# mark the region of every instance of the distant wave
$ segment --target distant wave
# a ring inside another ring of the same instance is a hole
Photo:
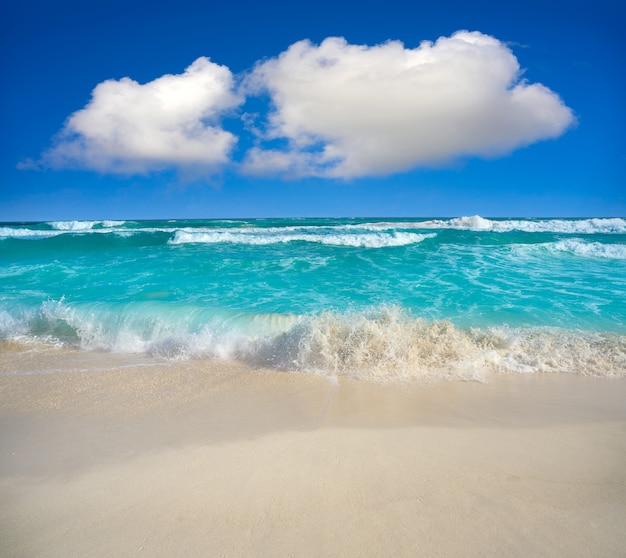
[[[107,228],[118,227],[124,225],[125,221],[114,221],[110,220],[92,221],[72,220],[74,221],[54,221],[47,224],[53,228],[53,229],[63,231],[89,231],[99,226],[103,228]]]
[[[132,229],[120,228],[125,225],[126,221],[54,221],[45,224],[51,228],[28,228],[24,226],[16,227],[12,227],[6,226],[0,227],[0,238],[39,239],[48,238],[65,234],[105,233],[122,234],[130,234],[143,231],[140,229]]]
[[[63,231],[80,231],[91,230],[98,221],[56,221],[48,223],[53,229]]]
[[[620,218],[559,219],[514,219],[492,220],[476,215],[445,219],[439,219],[413,222],[388,222],[372,223],[365,225],[382,228],[393,227],[403,229],[407,228],[424,229],[450,229],[480,231],[505,232],[516,231],[536,233],[591,234],[599,233],[610,234],[626,234],[626,219]]]
[[[339,220],[316,224],[298,224],[291,220],[286,220],[284,225],[263,226],[254,221],[216,221],[211,223],[188,221],[154,222],[101,220],[83,221],[53,221],[36,225],[0,225],[0,238],[33,239],[42,239],[61,234],[76,235],[97,234],[109,234],[125,236],[138,234],[165,233],[172,235],[170,244],[229,242],[243,244],[268,244],[297,241],[313,242],[343,246],[374,248],[409,245],[430,237],[427,231],[450,229],[464,231],[504,233],[514,231],[534,233],[581,234],[626,234],[626,219],[617,218],[563,219],[489,219],[476,215],[444,219],[364,222],[356,223]]]
[[[63,231],[44,230],[40,230],[24,228],[0,227],[0,238],[11,238],[30,239],[47,238],[63,234]]]
[[[172,244],[202,243],[207,244],[226,243],[256,245],[263,245],[301,241],[328,245],[373,248],[395,247],[419,243],[428,238],[436,237],[436,234],[423,234],[399,232],[359,234],[349,233],[303,234],[279,232],[272,230],[254,229],[250,231],[240,232],[223,231],[201,232],[177,231],[168,243]]]

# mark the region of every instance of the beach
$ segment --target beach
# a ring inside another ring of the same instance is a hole
[[[246,557],[515,556],[613,557],[626,555],[626,222],[623,218],[517,219],[464,216],[452,218],[371,219],[359,218],[115,221],[61,221],[1,224],[0,229],[0,554],[13,557],[126,556]]]
[[[0,397],[2,461],[0,465],[0,525],[4,556],[527,556],[618,556],[626,554],[624,523],[626,505],[626,380],[563,374],[491,374],[482,382],[369,382],[305,373],[289,373],[215,361],[166,361],[139,356],[84,352],[65,348],[28,351],[5,342],[1,356]]]

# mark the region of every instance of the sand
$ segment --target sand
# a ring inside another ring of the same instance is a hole
[[[478,556],[626,556],[626,380],[563,375],[495,375],[486,383],[441,382],[434,385],[382,385],[194,361],[167,363],[110,355],[58,351],[25,353],[8,348],[0,357],[0,555],[49,557],[88,556]]]

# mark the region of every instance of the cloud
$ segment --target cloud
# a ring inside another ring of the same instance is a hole
[[[314,176],[342,178],[392,174],[421,166],[434,166],[469,156],[496,157],[540,140],[558,137],[576,120],[559,96],[541,84],[531,84],[522,79],[518,61],[505,43],[479,32],[461,31],[410,50],[397,40],[374,46],[349,45],[344,38],[330,37],[317,46],[306,40],[293,44],[279,56],[261,61],[247,73],[234,76],[229,69],[201,56],[180,75],[165,75],[143,85],[129,78],[104,81],[95,87],[88,105],[69,116],[53,147],[36,160],[24,160],[19,168],[83,168],[108,173],[144,173],[170,167],[210,173],[233,161],[233,149],[239,138],[223,128],[223,119],[251,97],[269,95],[269,111],[260,115],[243,114],[239,128],[245,136],[243,161],[237,163],[242,173],[291,177]]]
[[[247,94],[269,93],[273,105],[260,144],[249,151],[243,163],[243,171],[254,174],[283,174],[350,178],[369,175],[385,175],[421,166],[438,165],[460,157],[474,156],[495,157],[540,140],[558,137],[576,121],[572,112],[555,93],[540,84],[530,84],[520,78],[520,68],[517,59],[505,44],[492,37],[476,32],[459,31],[450,37],[442,37],[434,43],[424,42],[416,49],[407,49],[401,42],[393,41],[376,46],[351,45],[341,38],[327,38],[318,46],[308,41],[298,41],[277,57],[258,63],[244,82]],[[276,139],[287,140],[287,148],[279,149],[267,147]]]
[[[237,137],[220,127],[219,119],[227,112],[244,101],[234,90],[233,76],[227,67],[216,64],[201,56],[180,75],[165,75],[143,85],[129,78],[105,81],[97,85],[87,106],[71,115],[60,133],[55,146],[42,155],[42,164],[53,167],[75,167],[114,173],[143,173],[170,167],[196,167],[209,170],[228,162]]]

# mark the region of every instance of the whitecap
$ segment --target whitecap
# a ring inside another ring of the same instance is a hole
[[[48,223],[53,229],[61,231],[87,231],[92,229],[99,221],[54,221]]]
[[[168,242],[174,245],[178,244],[197,243],[209,244],[228,243],[237,244],[260,245],[295,242],[306,242],[337,246],[372,248],[396,247],[419,243],[428,238],[433,238],[436,234],[425,234],[398,232],[367,234],[345,234],[339,233],[309,234],[286,233],[282,231],[264,231],[260,228],[253,231],[239,232],[224,231],[202,232],[192,232],[184,230],[178,230]]]
[[[597,242],[590,242],[576,238],[570,238],[558,241],[546,243],[517,245],[511,246],[512,253],[518,256],[530,256],[549,253],[552,254],[568,254],[579,257],[605,259],[614,259],[619,260],[626,259],[626,244],[608,244]]]
[[[50,237],[56,236],[63,233],[61,231],[39,230],[23,228],[0,227],[0,238],[8,238],[31,239],[49,238]]]
[[[555,219],[488,219],[477,215],[445,219],[438,219],[432,220],[396,223],[383,222],[379,224],[371,223],[367,226],[379,226],[386,227],[393,225],[398,228],[433,229],[450,229],[479,231],[507,232],[516,231],[534,233],[590,234],[626,234],[626,219],[620,218]]]

